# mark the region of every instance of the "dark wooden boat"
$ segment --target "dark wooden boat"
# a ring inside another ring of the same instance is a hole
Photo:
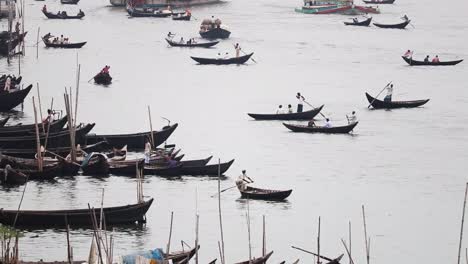
[[[18,185],[25,184],[27,181],[27,175],[24,174],[15,170],[10,166],[6,166],[4,169],[0,169],[0,183],[4,185]]]
[[[178,156],[177,156],[173,159],[180,162],[185,156],[185,154],[183,154]]]
[[[28,33],[26,32],[23,34],[12,33],[12,35],[5,38],[1,38],[0,41],[0,55],[7,56],[7,55],[12,53],[19,44],[23,41],[25,36]],[[12,82],[12,84],[16,84],[14,83]]]
[[[219,43],[219,41],[215,41],[200,43],[193,43],[189,44],[185,42],[186,43],[181,43],[175,42],[171,40],[166,38],[166,40],[170,46],[177,47],[191,47],[189,48],[197,47],[208,48],[213,46]]]
[[[372,17],[369,17],[368,19],[361,21],[357,22],[357,23],[353,21],[354,22],[344,22],[345,25],[356,26],[369,26],[372,20]]]
[[[386,24],[372,23],[376,26],[380,28],[385,28],[400,29],[404,29],[411,21],[412,20],[408,20],[401,23],[395,24]]]
[[[59,1],[63,4],[76,4],[81,0],[61,0]]]
[[[9,120],[10,118],[10,116],[8,116],[5,118],[0,120],[0,129],[4,127]]]
[[[24,158],[28,158],[33,159],[38,151],[34,148],[28,149],[12,149],[0,148],[0,153],[11,156]],[[82,150],[88,153],[95,152],[101,152],[109,149],[110,147],[106,141],[102,141],[97,143],[89,145],[81,146]],[[61,147],[49,148],[48,146],[47,150],[63,157],[67,156],[71,151],[70,147]]]
[[[55,178],[56,177],[61,176],[62,170],[62,165],[59,163],[55,164],[52,164],[44,165],[42,171],[40,171],[36,168],[37,169],[30,168],[32,169],[21,169],[17,168],[16,170],[26,175],[27,175],[29,180],[51,180]]]
[[[30,136],[10,137],[0,137],[0,148],[33,149],[36,145],[36,138],[35,134]],[[63,131],[61,132],[53,133],[49,133],[47,142],[47,146],[51,148],[57,147],[70,146],[70,135],[69,131]],[[85,140],[85,135],[91,131],[95,124],[94,123],[82,126],[76,129],[76,136],[75,138],[76,144],[82,144]],[[41,144],[44,144],[47,134],[41,134],[40,137]]]
[[[270,258],[273,253],[273,251],[270,252],[264,256],[258,258],[254,258],[251,260],[240,262],[234,264],[265,264],[269,258]]]
[[[369,4],[392,4],[396,1],[394,0],[363,0],[364,3]]]
[[[121,148],[126,145],[130,148],[139,150],[144,149],[144,146],[147,140],[151,138],[151,132],[142,132],[144,133],[125,134],[103,135],[97,135],[91,134],[86,136],[86,143],[91,144],[102,141],[106,141],[113,147],[117,148]],[[178,125],[177,123],[171,126],[166,126],[160,131],[153,131],[153,134],[155,142],[155,148],[164,142],[165,142],[174,131]]]
[[[70,16],[66,14],[65,15],[61,13],[60,14],[56,14],[45,11],[42,11],[47,18],[50,19],[80,19],[84,17],[85,15],[84,13],[78,14],[75,16]]]
[[[152,166],[145,165],[144,171],[145,175],[154,175],[168,177],[193,176],[218,176],[218,164],[214,165],[197,166],[185,167],[181,164],[174,167]],[[234,159],[228,162],[220,164],[220,170],[221,176],[230,168],[234,161]]]
[[[35,124],[28,124],[26,125],[20,124],[17,125],[0,127],[0,137],[1,135],[5,135],[9,134],[6,132],[10,132],[13,135],[17,135],[23,131],[33,131],[34,134],[35,132]],[[65,116],[57,120],[51,122],[50,125],[45,125],[49,128],[49,132],[58,132],[62,130],[62,129],[68,121],[68,118],[69,117]]]
[[[164,260],[167,261],[171,262],[175,264],[185,264],[189,263],[190,259],[196,254],[196,248],[194,247],[189,250],[175,251],[168,254],[164,253]],[[200,247],[200,245],[199,244],[198,247],[198,251]]]
[[[182,166],[185,167],[199,167],[206,166],[212,158],[212,156],[209,157],[205,159],[193,160],[181,161]]]
[[[139,169],[144,167],[144,159],[137,159],[135,160],[121,161],[113,162],[109,162],[109,172],[113,175],[119,176],[123,176],[136,177],[136,173],[137,165]]]
[[[1,92],[0,95],[0,111],[9,111],[21,104],[29,93],[32,88],[32,85],[29,85],[27,88],[19,90],[8,92]]]
[[[109,168],[110,166],[108,162],[106,157],[102,154],[98,153],[91,153],[89,157],[85,157],[85,160],[81,163],[81,167],[83,172],[83,175],[92,176],[108,176],[109,174]]]
[[[59,48],[74,49],[83,47],[87,42],[69,43],[53,43],[44,39],[43,40],[44,44],[49,48]]]
[[[313,119],[316,115],[318,115],[324,106],[325,105],[323,105],[319,107],[311,110],[298,113],[294,113],[274,114],[258,114],[248,113],[249,116],[257,120],[309,120]]]
[[[414,60],[411,58],[409,58],[402,56],[403,60],[409,64],[411,66],[451,66],[456,65],[462,62],[463,60],[464,59],[452,61],[436,62],[438,63],[431,62],[427,62]]]
[[[358,123],[358,122],[343,126],[337,126],[329,128],[323,127],[311,127],[304,125],[296,125],[283,123],[284,126],[294,132],[316,133],[337,134],[343,134],[350,133]]]
[[[98,73],[94,78],[94,80],[96,84],[107,85],[111,84],[112,80],[112,77],[107,73]]]
[[[407,101],[395,101],[387,102],[377,99],[366,93],[366,95],[367,99],[374,109],[386,109],[407,108],[413,108],[421,106],[427,103],[430,99],[419,100]]]
[[[30,227],[65,227],[65,217],[70,226],[77,226],[88,227],[92,226],[91,218],[92,212],[88,209],[77,209],[73,210],[45,210],[41,211],[31,210],[20,210],[18,216],[15,226]],[[107,226],[123,224],[131,224],[137,222],[145,223],[146,221],[145,215],[154,200],[151,199],[142,203],[115,207],[104,207],[103,210]],[[17,214],[17,210],[6,210],[0,209],[0,223],[6,225],[12,225]],[[96,216],[98,223],[100,220],[100,208],[95,208],[93,212]]]
[[[152,17],[163,18],[167,17],[172,16],[172,12],[164,12],[158,9],[154,10],[155,9],[148,9],[149,11],[134,9],[136,8],[128,8],[127,11],[130,16],[135,17]]]
[[[292,192],[292,190],[284,190],[286,191],[275,190],[261,189],[247,186],[246,190],[242,191],[240,189],[241,197],[244,198],[252,199],[267,200],[273,200],[280,201],[286,199]]]
[[[223,28],[219,28],[221,27],[217,28],[214,28],[210,30],[206,31],[201,31],[199,32],[201,37],[207,39],[226,39],[230,37],[231,32]]]
[[[243,64],[247,62],[251,57],[254,54],[252,53],[243,56],[230,58],[224,59],[209,58],[191,57],[194,60],[200,64],[205,65],[211,64],[215,65],[219,65],[238,64]]]
[[[172,16],[172,20],[179,21],[190,21],[191,17],[191,14],[181,13],[173,13]]]

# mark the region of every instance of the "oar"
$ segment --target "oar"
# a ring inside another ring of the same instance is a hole
[[[370,107],[382,92],[392,83],[392,81],[388,83],[378,94],[372,101],[368,106],[369,109]]]
[[[97,73],[96,75],[89,80],[88,79],[88,83],[98,75]]]
[[[302,251],[306,253],[311,254],[315,256],[317,256],[321,258],[331,262],[332,260],[333,262],[333,259],[320,255],[317,254],[304,249],[298,247],[292,246],[293,249],[298,249],[296,250]]]
[[[303,100],[306,104],[315,109],[317,108],[313,106],[309,103],[307,101]],[[323,113],[319,112],[319,113],[323,118],[327,118],[326,117]]]
[[[221,190],[220,193],[224,192],[233,188],[238,187],[236,186],[231,186],[231,187]],[[213,195],[210,197],[214,197],[219,194],[217,193]]]

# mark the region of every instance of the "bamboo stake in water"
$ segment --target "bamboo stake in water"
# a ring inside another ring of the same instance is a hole
[[[37,35],[36,48],[36,57],[38,60],[39,54],[38,56],[39,46],[39,41],[40,31],[40,27],[38,27]]]
[[[171,239],[172,235],[173,221],[173,212],[171,212],[170,230],[169,235],[166,251],[167,256],[169,253],[170,255],[170,251]]]
[[[38,97],[39,109],[40,117],[43,118],[42,109],[41,101],[40,92],[39,83],[37,83],[37,91]],[[44,122],[40,122],[42,123],[42,128],[44,134],[45,132],[45,127]],[[51,120],[48,121],[51,122]]]
[[[320,258],[320,236],[321,222],[321,218],[319,215],[318,228],[317,245],[317,264],[320,264],[321,263]]]
[[[362,212],[363,220],[364,230],[365,240],[366,258],[367,264],[369,264],[370,260],[370,255],[369,257],[370,252],[369,251],[368,239],[367,232],[366,220],[365,213],[365,208],[363,204],[362,207]]]
[[[37,154],[37,158],[38,168],[41,173],[43,170],[42,161],[42,155],[40,147],[40,141],[38,124],[37,117],[37,113],[35,101],[35,99],[33,96],[33,104],[35,120],[35,124],[36,140],[36,144],[37,150],[36,148]]]
[[[350,260],[352,264],[354,264],[354,262],[351,256],[350,252],[347,247],[345,242],[342,238],[341,241],[344,246]]]
[[[349,231],[349,253],[351,257],[352,255],[352,251],[351,247],[352,243],[351,232],[351,221],[349,221],[349,227],[348,225]],[[351,264],[351,259],[350,257],[349,264]]]
[[[221,203],[221,194],[220,196],[221,189],[220,184],[221,178],[220,159],[218,159],[218,205],[219,221],[220,225],[221,243],[220,251],[221,259],[221,263],[224,264],[225,264],[224,244],[223,226],[222,223]]]
[[[265,219],[265,215],[263,215],[263,231],[262,242],[263,240],[262,245],[262,256],[265,256],[266,254],[266,228]]]
[[[461,225],[460,238],[459,243],[458,258],[457,263],[460,264],[460,259],[462,243],[463,234],[464,226],[464,222],[465,212],[466,204],[468,189],[468,183],[466,183],[465,194],[463,206],[462,215]]]
[[[49,133],[50,127],[52,122],[48,122],[47,127],[46,136],[44,144],[44,150],[47,150],[47,145]],[[53,106],[54,100],[52,97],[50,109],[53,111],[52,108],[53,110]]]
[[[156,145],[155,147],[154,137],[152,125],[152,121],[151,114],[150,106],[148,104],[148,112],[150,125],[151,141],[152,149],[155,149]]]
[[[82,65],[78,64],[77,75],[76,92],[75,104],[74,121],[75,126],[76,126],[77,118],[78,103],[79,91],[80,73],[81,66]]]
[[[198,253],[199,237],[199,216],[200,215],[196,214],[196,232],[195,247],[195,251],[196,249],[195,254],[196,254],[195,257],[195,264],[196,264],[200,263],[198,262],[199,260],[198,255],[199,257]]]
[[[103,210],[104,194],[104,187],[102,190],[101,204],[100,217],[99,229],[101,232],[103,225]]]
[[[250,221],[250,211],[249,204],[249,200],[247,197],[247,212],[246,216],[247,222],[248,238],[249,254],[249,264],[252,260],[251,243],[251,238]]]

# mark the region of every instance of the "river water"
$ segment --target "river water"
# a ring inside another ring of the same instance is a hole
[[[365,205],[371,245],[371,263],[387,264],[402,262],[439,263],[456,261],[468,152],[468,117],[467,62],[453,67],[411,68],[399,57],[408,49],[415,50],[414,58],[438,54],[442,61],[468,57],[466,41],[468,1],[452,0],[448,9],[439,1],[397,0],[394,5],[380,7],[382,14],[373,16],[376,22],[393,23],[406,13],[414,23],[405,30],[347,27],[342,23],[350,18],[338,15],[320,16],[306,15],[293,12],[301,1],[265,0],[238,0],[216,5],[192,8],[194,21],[177,22],[170,19],[128,18],[123,9],[111,7],[103,0],[82,0],[78,6],[87,14],[82,21],[57,21],[45,19],[40,10],[44,2],[26,1],[27,50],[20,69],[26,83],[39,83],[43,108],[54,98],[54,109],[63,108],[63,87],[75,86],[76,58],[82,66],[78,115],[81,122],[96,122],[95,133],[121,133],[148,130],[147,104],[151,106],[154,126],[160,127],[166,124],[161,115],[180,125],[169,141],[183,149],[187,159],[196,159],[214,155],[213,162],[236,159],[221,187],[230,187],[243,168],[259,187],[294,190],[287,202],[277,203],[254,201],[249,202],[252,227],[252,255],[261,255],[262,215],[266,216],[267,248],[275,251],[270,263],[300,259],[304,263],[314,261],[311,256],[291,249],[291,244],[315,250],[318,217],[321,216],[321,253],[333,257],[345,252],[339,239],[347,239],[349,220],[352,224],[353,254],[356,264],[365,262],[361,206]],[[145,226],[115,229],[115,255],[167,245],[171,212],[175,213],[172,249],[179,249],[181,240],[194,244],[196,210],[200,216],[200,263],[218,258],[219,225],[217,216],[216,179],[187,177],[177,180],[149,177],[144,180],[145,195],[156,198]],[[86,208],[88,203],[99,207],[101,190],[105,188],[105,206],[114,206],[136,202],[136,184],[134,179],[119,177],[99,179],[84,176],[48,182],[32,182],[28,184],[22,209],[39,209]],[[256,122],[249,119],[246,112],[274,112],[278,104],[295,104],[295,92],[302,92],[313,105],[325,104],[324,113],[337,125],[345,122],[345,114],[356,109],[360,122],[352,135],[315,135],[290,133],[278,122]],[[222,202],[227,262],[235,262],[248,259],[248,239],[246,221],[247,204],[235,189],[222,194]],[[167,47],[164,38],[168,31],[176,32],[178,36],[195,37],[201,20],[212,15],[221,18],[232,32],[231,39],[222,42],[214,49],[183,49]],[[25,231],[20,243],[21,257],[27,260],[66,260],[66,237],[63,230]],[[425,107],[410,110],[368,111],[364,92],[376,95],[391,80],[395,85],[394,100],[432,99]],[[253,51],[256,62],[241,66],[201,66],[194,63],[188,56],[214,56],[219,52],[233,52],[232,45],[237,42],[248,52]],[[41,33],[70,36],[72,41],[89,41],[80,51],[46,49],[40,43],[38,59],[34,45],[38,27]],[[71,241],[76,259],[86,259],[90,244],[91,230],[72,230]],[[24,188],[1,188],[0,208],[16,208]],[[115,80],[108,88],[86,82],[107,63]],[[49,11],[64,9],[70,14],[77,12],[79,7],[60,5],[59,1],[46,0]],[[31,99],[32,93],[25,101],[22,123],[34,120]],[[4,58],[0,66],[3,72],[18,72],[18,60],[8,67]]]

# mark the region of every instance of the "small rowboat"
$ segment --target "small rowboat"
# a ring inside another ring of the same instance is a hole
[[[25,131],[30,131],[34,133],[35,133],[35,124],[29,124],[25,125],[21,124],[17,124],[19,125],[16,125],[0,127],[0,137],[2,136],[6,136],[10,131],[12,136],[13,135],[17,136],[21,133]],[[48,128],[49,128],[49,132],[57,132],[62,130],[62,129],[68,121],[68,119],[66,115],[60,119],[53,121],[49,124],[47,124]]]
[[[84,46],[87,42],[69,43],[53,43],[44,39],[43,40],[45,45],[49,48],[64,48],[69,49],[80,48]]]
[[[13,225],[13,224],[17,215],[16,226],[31,227],[65,227],[66,225],[65,219],[67,219],[68,224],[71,226],[81,226],[87,227],[92,226],[91,217],[94,212],[98,223],[100,220],[100,208],[92,210],[86,209],[58,210],[45,210],[41,211],[31,210],[6,210],[0,209],[0,223],[7,225]],[[153,199],[140,203],[123,206],[113,207],[103,207],[103,213],[107,225],[132,224],[136,222],[144,223],[146,220],[145,215],[149,208],[153,202]]]
[[[284,126],[294,132],[316,133],[337,134],[343,134],[350,133],[358,123],[358,122],[343,126],[337,126],[328,128],[326,127],[312,127],[304,125],[296,125],[283,123]]]
[[[133,8],[129,8],[131,9],[127,9],[128,14],[133,17],[156,17],[161,18],[168,17],[172,15],[172,12],[168,12],[162,11],[158,9],[157,10],[151,9],[150,9],[147,11],[137,9]]]
[[[430,100],[428,99],[421,100],[405,101],[395,101],[387,102],[379,100],[366,93],[366,95],[367,99],[374,109],[387,109],[408,108],[413,108],[421,106],[425,104]]]
[[[462,62],[463,60],[464,59],[452,61],[438,62],[428,62],[413,60],[412,58],[408,58],[403,56],[401,57],[411,66],[451,66],[456,65]]]
[[[261,257],[257,258],[253,258],[250,260],[245,261],[236,263],[234,264],[265,264],[269,258],[270,258],[273,253],[273,251],[272,251],[267,254]]]
[[[145,175],[154,175],[168,177],[193,176],[217,176],[219,171],[222,176],[229,168],[230,168],[234,161],[234,159],[230,161],[225,163],[224,163],[211,165],[195,166],[186,167],[181,163],[174,167],[166,167],[146,165],[144,169]]]
[[[85,15],[84,13],[80,14],[78,14],[75,16],[63,15],[62,13],[58,14],[54,14],[46,11],[42,11],[47,18],[52,19],[80,19],[84,17]]]
[[[195,47],[199,47],[208,48],[214,46],[219,43],[219,41],[215,41],[200,43],[193,43],[187,44],[189,43],[183,43],[175,42],[171,40],[166,38],[166,40],[170,46],[177,47],[191,47],[189,48]]]
[[[363,0],[364,3],[369,4],[392,4],[396,1],[394,0]]]
[[[244,191],[240,190],[241,196],[243,198],[253,199],[266,200],[274,200],[278,201],[286,199],[292,192],[292,190],[284,190],[286,191],[274,190],[262,189],[251,187],[247,187]]]
[[[0,95],[0,111],[9,111],[11,110],[22,103],[23,103],[24,99],[28,94],[32,88],[32,85],[29,85],[28,87],[24,89],[7,92],[1,92]]]
[[[59,1],[63,4],[76,4],[81,0],[61,0]]]
[[[325,105],[323,105],[319,107],[308,111],[295,113],[275,114],[258,114],[248,113],[249,116],[257,120],[309,120],[313,119],[316,115],[318,115],[324,106]]]
[[[231,32],[223,28],[219,27],[220,28],[216,28],[206,31],[201,31],[199,32],[201,37],[207,39],[226,39],[230,37]]]
[[[372,17],[369,18],[363,21],[357,22],[357,23],[353,21],[354,22],[344,22],[345,25],[356,26],[369,26],[371,22],[372,18]]]
[[[107,85],[111,84],[112,80],[112,77],[107,73],[98,73],[94,78],[94,80],[96,84]]]
[[[408,20],[401,23],[395,24],[386,24],[372,23],[376,26],[380,28],[385,28],[400,29],[404,29],[411,21],[412,20]]]
[[[26,175],[11,168],[11,166],[7,165],[4,169],[0,169],[0,183],[4,185],[18,185],[25,184],[27,181],[27,177]]]
[[[254,54],[252,53],[243,56],[230,58],[224,59],[209,58],[191,57],[194,60],[200,64],[205,65],[211,64],[212,65],[220,65],[239,64],[243,64],[247,62],[251,57]]]
[[[184,13],[172,13],[172,20],[179,21],[190,21],[191,17],[191,16],[192,15]]]
[[[144,166],[144,159],[135,159],[137,160],[117,161],[110,161],[109,164],[109,170],[112,175],[121,176],[137,177],[136,176],[136,168],[143,168]]]

